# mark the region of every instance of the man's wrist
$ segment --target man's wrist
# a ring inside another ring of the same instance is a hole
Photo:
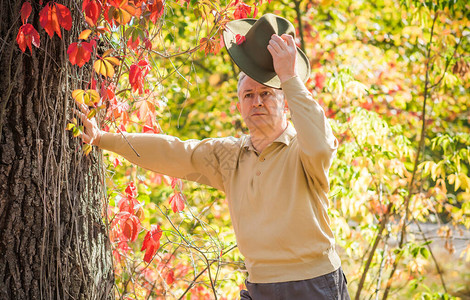
[[[283,83],[297,76],[297,74],[286,74],[282,75],[278,75],[279,79],[280,79],[281,83]]]
[[[102,134],[103,136],[103,131],[99,131],[99,132],[93,142],[93,145],[99,147],[99,145],[101,140]]]

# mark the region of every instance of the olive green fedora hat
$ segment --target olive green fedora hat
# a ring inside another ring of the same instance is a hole
[[[258,19],[250,19],[250,18],[235,20],[227,23],[223,35],[225,46],[230,56],[240,69],[250,77],[258,82],[270,87],[276,88],[280,88],[281,84],[280,80],[274,70],[272,57],[267,48],[272,35],[275,34],[279,35],[288,34],[295,38],[295,28],[287,19],[271,14],[266,14]],[[305,83],[310,74],[310,65],[307,56],[297,46],[296,72]],[[245,40],[238,45],[236,39],[237,35],[245,36]]]

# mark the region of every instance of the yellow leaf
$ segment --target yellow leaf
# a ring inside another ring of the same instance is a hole
[[[86,29],[82,31],[79,36],[79,39],[86,40],[88,38],[92,31],[90,29]]]
[[[66,127],[66,130],[72,130],[76,125],[73,123],[68,123]]]
[[[91,109],[88,115],[87,116],[88,120],[89,119],[93,118],[96,114],[96,109]]]
[[[105,61],[100,59],[94,63],[94,70],[99,74],[104,75],[102,76],[112,77],[113,74],[114,76],[114,71],[111,66],[112,71],[108,71],[107,65]],[[109,62],[108,64],[110,65]]]
[[[106,70],[106,75],[111,78],[113,77],[114,73],[114,69],[113,65],[109,62],[107,62],[109,61],[105,59],[103,60]]]
[[[85,104],[89,105],[90,106],[95,104],[99,102],[100,97],[99,93],[95,90],[87,90],[85,100]]]
[[[86,91],[78,89],[72,92],[72,96],[75,100],[76,101],[81,104],[92,105],[99,102],[100,97],[98,92],[95,90],[91,90],[91,89]]]
[[[449,184],[453,184],[455,181],[455,176],[456,178],[455,174],[449,174],[451,175],[447,176],[447,181],[448,179]]]
[[[470,179],[465,173],[461,173],[460,172],[459,177],[461,184],[461,188],[466,190],[467,189],[470,187]]]
[[[459,177],[457,176],[455,176],[455,185],[454,190],[457,191],[461,184],[461,181]]]
[[[72,130],[73,136],[73,137],[77,137],[81,135],[81,132],[79,128],[75,126]]]
[[[441,170],[440,165],[441,167],[441,162],[439,162],[439,163],[432,166],[431,172],[431,176],[433,180],[437,180],[436,179],[440,174],[441,176]]]
[[[114,69],[113,65],[119,65],[120,63],[119,59],[118,59],[114,57],[105,57],[105,58],[95,61],[94,66],[94,70],[99,74],[104,75],[102,76],[113,77],[114,75]]]
[[[80,104],[84,104],[83,93],[84,95],[85,91],[80,89],[79,89],[72,91],[72,96],[76,102],[77,101]]]
[[[86,154],[86,156],[91,152],[92,148],[92,146],[88,144],[84,144],[82,149],[84,153],[85,156]]]
[[[107,57],[103,59],[109,62],[114,65],[120,65],[120,60],[118,58],[114,57]]]
[[[104,64],[102,60],[96,60],[93,66],[94,69],[96,73],[101,74],[105,76],[106,76],[106,71],[104,67]],[[104,70],[102,72],[102,68],[103,66]]]
[[[103,56],[103,58],[107,56],[114,51],[112,50],[114,49],[109,49],[104,52],[102,58]]]

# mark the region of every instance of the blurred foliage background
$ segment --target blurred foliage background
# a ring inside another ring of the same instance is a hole
[[[248,16],[270,12],[286,17],[296,25],[298,44],[311,59],[312,72],[307,87],[326,111],[340,144],[331,172],[330,215],[352,299],[470,299],[470,111],[470,6],[466,0],[379,0],[371,1],[307,0],[273,1],[245,2],[250,8]],[[160,248],[151,263],[144,262],[140,249],[145,233],[143,229],[135,242],[113,240],[117,299],[237,299],[246,277],[242,256],[237,249],[224,194],[212,188],[151,173],[132,165],[111,153],[107,153],[108,171],[109,216],[111,221],[131,181],[137,186],[142,226],[149,229],[151,224],[159,224],[163,231]],[[111,32],[107,38],[118,49],[130,36],[128,27],[151,36],[152,50],[148,56],[151,69],[144,82],[145,94],[129,89],[128,77],[122,75],[117,83],[117,107],[128,107],[128,116],[112,113],[104,125],[111,131],[121,128],[129,132],[143,132],[144,128],[185,139],[231,136],[239,136],[247,132],[236,106],[237,69],[220,43],[220,27],[208,25],[217,22],[217,15],[229,2],[207,0],[175,1],[165,1],[165,12],[157,25],[133,23]],[[177,214],[172,211],[169,199],[176,189],[184,194],[186,208]]]

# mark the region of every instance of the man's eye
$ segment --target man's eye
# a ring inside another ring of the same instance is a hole
[[[251,93],[247,93],[249,94],[245,94],[245,98],[251,98],[253,94]]]
[[[265,97],[263,96],[266,96],[270,95],[270,93],[266,91],[264,92],[263,93],[262,91],[261,96]]]

